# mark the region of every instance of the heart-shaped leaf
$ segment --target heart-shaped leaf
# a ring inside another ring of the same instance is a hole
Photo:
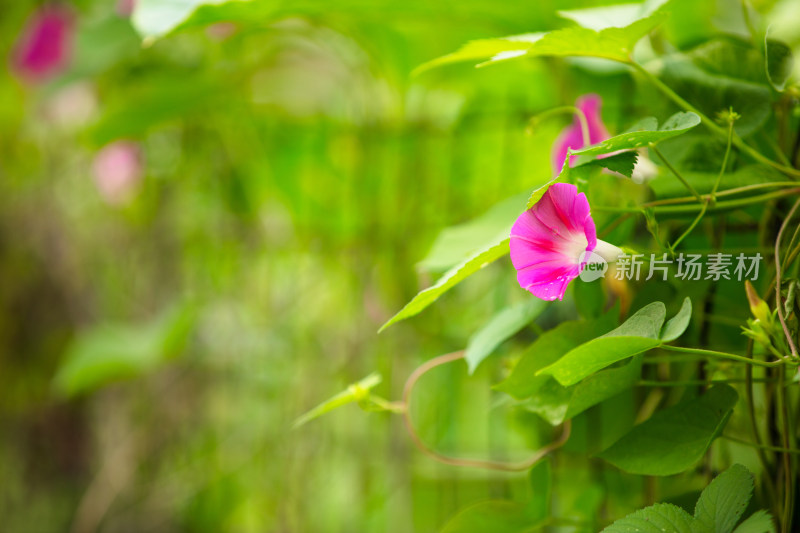
[[[598,456],[628,473],[663,476],[676,474],[685,470],[698,461],[725,425],[738,399],[738,395],[732,387],[724,384],[714,386],[701,396],[684,400],[672,407],[656,412],[650,419],[636,426],[612,446]]]

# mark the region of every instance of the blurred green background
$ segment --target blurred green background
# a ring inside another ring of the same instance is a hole
[[[0,74],[0,491],[2,531],[435,532],[461,507],[488,498],[527,499],[525,476],[460,469],[434,463],[413,449],[398,417],[346,407],[292,431],[294,418],[377,369],[383,376],[379,394],[398,399],[406,377],[421,361],[463,347],[470,333],[498,309],[521,296],[507,261],[494,265],[417,318],[377,335],[377,328],[436,275],[414,268],[442,228],[471,219],[501,200],[550,179],[549,146],[567,118],[528,131],[529,117],[591,91],[604,95],[603,119],[617,132],[647,113],[628,73],[589,61],[539,60],[478,70],[460,64],[412,77],[412,69],[471,40],[568,26],[556,10],[602,4],[589,1],[349,1],[241,2],[203,7],[169,35],[142,37],[111,1],[74,1],[75,44],[69,69],[46,83],[28,84],[6,68]],[[551,438],[546,425],[532,417],[511,416],[493,402],[490,387],[502,369],[484,367],[471,379],[458,367],[438,370],[420,384],[416,415],[424,437],[437,448],[464,455],[516,459]],[[104,191],[97,160],[104,148],[119,142],[132,149],[140,177],[121,197]],[[39,2],[0,2],[0,52],[9,57],[24,26]],[[586,471],[564,471],[562,482],[589,515],[599,490]],[[680,44],[690,46],[719,28],[700,24],[697,19],[671,22]],[[719,24],[735,25],[726,2],[684,2],[688,11],[719,15]],[[788,12],[789,3],[756,3],[761,12]],[[158,0],[142,2],[157,13]]]

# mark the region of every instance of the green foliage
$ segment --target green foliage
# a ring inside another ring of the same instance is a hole
[[[133,25],[142,37],[159,37],[167,34],[189,18],[197,8],[203,5],[224,3],[231,0],[137,0],[132,18]],[[250,0],[232,0],[236,1],[252,1]]]
[[[545,333],[525,351],[509,377],[494,387],[522,401],[521,406],[537,414],[551,424],[557,425],[576,416],[591,407],[617,395],[633,386],[641,376],[642,358],[636,357],[626,364],[598,372],[571,386],[564,386],[548,375],[541,375],[539,371],[579,346],[613,327],[613,310],[599,318],[589,321],[565,322]]]
[[[476,250],[487,243],[495,243],[508,236],[512,225],[519,214],[520,208],[529,197],[531,193],[527,192],[507,199],[495,205],[482,215],[465,223],[444,229],[437,237],[428,253],[417,265],[419,269],[436,271],[448,269],[457,264]]]
[[[740,136],[749,135],[764,124],[771,112],[771,96],[770,89],[763,78],[757,82],[731,76],[730,71],[722,74],[706,70],[685,57],[679,55],[665,58],[660,76],[677,94],[693,103],[698,110],[711,117],[716,117],[718,113],[732,108],[743,117],[735,123],[735,130]]]
[[[117,324],[100,324],[84,332],[73,340],[54,379],[56,391],[67,396],[73,396],[86,393],[116,381],[138,377],[154,370],[182,352],[195,322],[195,311],[189,306],[178,306],[149,322],[137,325]]]
[[[526,401],[522,404],[524,408],[537,414],[553,425],[558,425],[577,416],[592,407],[618,395],[634,386],[641,377],[642,363],[642,357],[636,356],[622,366],[609,368],[598,372],[584,379],[577,384],[566,387],[560,384],[554,379],[547,377],[535,393]]]
[[[670,342],[680,337],[685,331],[689,325],[692,315],[692,306],[690,298],[686,297],[683,302],[679,312],[672,318],[667,321],[660,334],[660,338],[662,342]]]
[[[498,242],[484,246],[459,264],[453,267],[448,271],[432,286],[420,292],[396,314],[380,328],[379,332],[395,323],[415,315],[422,311],[447,291],[474,273],[509,253],[509,240],[507,236]]]
[[[712,387],[702,396],[684,399],[676,405],[657,412],[649,419],[635,427],[608,449],[599,454],[601,458],[627,472],[644,475],[665,476],[676,474],[687,469],[700,460],[712,442],[724,428],[738,399],[738,394],[731,386],[723,384]]]
[[[494,351],[500,344],[514,335],[536,318],[546,307],[546,301],[530,298],[525,302],[502,310],[492,317],[488,323],[471,336],[465,351],[465,358],[470,373],[473,373],[480,363]]]
[[[794,64],[793,54],[791,48],[781,41],[770,39],[767,33],[765,36],[765,66],[767,78],[774,89],[778,91],[783,91],[792,72]]]
[[[598,319],[587,321],[567,321],[544,333],[524,352],[508,378],[503,382],[494,387],[519,399],[524,399],[533,395],[544,384],[552,378],[539,374],[540,370],[557,361],[570,351],[583,343],[602,335],[614,326],[615,322],[614,312],[610,311]]]
[[[656,302],[649,304],[638,311],[616,329],[572,349],[555,362],[539,370],[536,375],[552,375],[561,385],[568,386],[573,385],[598,370],[617,362],[656,347],[663,342],[673,340],[680,336],[688,326],[691,315],[691,302],[687,298],[678,314],[668,322],[663,335],[661,331],[666,315],[666,307],[662,302]]]
[[[752,474],[743,466],[735,464],[726,471],[714,479],[702,493],[695,508],[695,519],[704,528],[719,533],[731,532],[744,512],[752,495],[754,484]]]
[[[426,63],[416,71],[419,72],[455,62],[484,60],[479,66],[515,59],[543,56],[573,56],[603,58],[621,62],[627,62],[635,44],[662,21],[666,14],[662,11],[658,11],[621,27],[610,27],[597,31],[579,26],[543,33],[518,35],[497,39],[482,40],[469,43],[456,52]]]
[[[659,503],[652,506],[639,510],[604,529],[602,533],[661,533],[668,531],[675,533],[695,533],[692,527],[694,521],[691,515],[679,507],[665,503]]]
[[[746,519],[735,529],[733,533],[776,533],[777,530],[772,517],[766,510],[758,510]]]
[[[368,402],[370,397],[370,390],[381,383],[382,377],[377,373],[373,373],[356,383],[352,384],[345,390],[333,396],[302,415],[295,420],[293,424],[293,428],[297,428],[335,409],[351,403],[359,403]]]
[[[572,155],[597,155],[642,147],[657,143],[685,133],[700,124],[701,120],[697,114],[690,112],[680,112],[669,117],[659,128],[655,118],[651,117],[643,119],[631,128],[628,132],[615,136],[595,145],[572,151]]]
[[[701,493],[693,516],[675,505],[659,503],[635,512],[604,529],[602,533],[659,533],[665,531],[677,533],[761,533],[774,533],[775,527],[768,512],[761,510],[756,512],[743,522],[734,530],[736,524],[744,512],[751,497],[753,489],[753,476],[746,468],[739,464],[735,464],[713,480]]]

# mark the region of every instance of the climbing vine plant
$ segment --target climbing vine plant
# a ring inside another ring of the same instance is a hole
[[[603,117],[612,95],[574,90],[576,100],[532,116],[528,128],[569,121],[551,146],[552,177],[466,223],[443,232],[421,264],[439,276],[383,325],[381,332],[405,320],[423,320],[427,308],[494,262],[518,283],[513,301],[463,340],[463,350],[434,357],[412,373],[398,402],[374,394],[381,376],[371,375],[299,419],[298,425],[347,402],[400,415],[419,452],[454,467],[529,473],[529,499],[491,500],[462,510],[445,525],[444,532],[524,532],[556,527],[613,532],[797,532],[798,416],[800,412],[799,298],[800,196],[798,87],[789,50],[746,3],[739,5],[743,31],[736,35],[724,32],[700,43],[680,38],[673,1],[560,12],[572,24],[555,31],[471,41],[455,52],[420,66],[414,76],[444,75],[451,64],[468,62],[485,69],[511,62],[546,61],[624,78],[633,115],[622,114],[614,128]],[[441,449],[420,435],[415,421],[426,407],[413,401],[428,372],[445,365],[464,365],[470,374],[482,365],[496,365],[501,376],[491,389],[498,402],[537,417],[546,427],[541,443],[516,462],[486,455],[463,457]],[[559,491],[558,470],[578,460],[588,461],[607,491],[580,504],[590,511],[579,518]],[[641,509],[629,513],[612,500],[635,501],[609,479],[642,487]],[[576,444],[576,427],[587,444]]]

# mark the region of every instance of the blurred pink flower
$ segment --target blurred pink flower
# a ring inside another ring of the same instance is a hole
[[[20,76],[31,82],[42,82],[62,72],[68,65],[70,59],[73,33],[73,25],[72,14],[67,8],[57,5],[48,5],[38,10],[29,20],[22,32],[16,44],[13,59],[13,66]]]
[[[595,94],[587,94],[578,98],[575,105],[585,115],[588,127],[589,144],[596,144],[610,137],[600,115],[602,100],[600,96]],[[575,116],[573,123],[562,131],[554,143],[551,155],[553,170],[557,174],[561,171],[568,149],[579,149],[585,146],[579,117]],[[570,165],[574,164],[576,157],[572,156],[570,160]]]
[[[127,18],[131,16],[134,10],[136,4],[136,0],[118,0],[116,8],[117,13],[120,17]]]
[[[137,189],[143,175],[143,169],[141,153],[138,144],[131,141],[116,141],[102,148],[95,157],[92,165],[95,183],[99,191],[108,204],[115,205],[120,205],[129,201]]]
[[[595,224],[590,214],[590,206],[584,193],[578,193],[576,185],[557,183],[549,188],[538,202],[518,218],[511,229],[510,242],[510,254],[520,286],[543,300],[563,299],[568,283],[580,274],[585,264],[584,253],[593,251],[597,244]]]

